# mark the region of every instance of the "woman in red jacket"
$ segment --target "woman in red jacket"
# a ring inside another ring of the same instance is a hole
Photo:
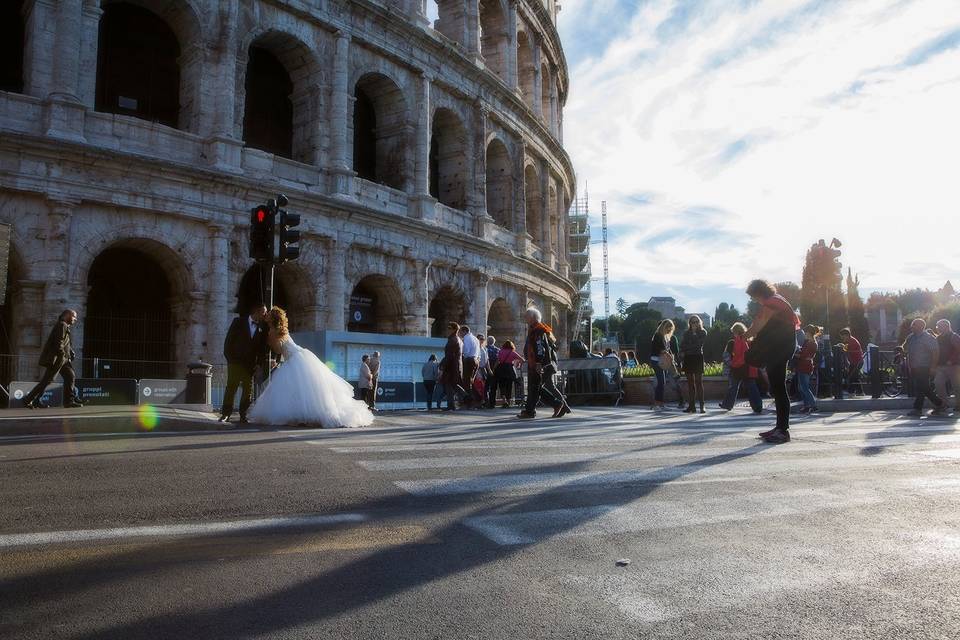
[[[750,347],[744,336],[747,330],[746,326],[741,322],[737,322],[732,325],[731,330],[733,337],[730,351],[731,355],[729,381],[729,387],[725,398],[720,407],[728,411],[733,409],[739,394],[740,386],[746,384],[751,408],[756,415],[762,413],[762,400],[757,383],[758,369],[746,364],[746,354]]]
[[[817,401],[816,396],[811,389],[811,378],[817,363],[818,346],[817,339],[822,333],[822,328],[811,324],[804,326],[805,339],[796,359],[796,369],[798,388],[802,398],[804,405],[800,412],[806,414],[817,411]]]

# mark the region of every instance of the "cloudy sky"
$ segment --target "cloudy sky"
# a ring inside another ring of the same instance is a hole
[[[819,238],[843,240],[843,262],[860,274],[862,291],[920,287],[939,288],[946,279],[960,277],[960,0],[563,0],[559,24],[573,81],[565,112],[565,145],[573,157],[582,193],[588,182],[592,211],[599,215],[600,199],[609,202],[611,303],[618,297],[641,302],[653,295],[673,295],[690,311],[712,311],[721,300],[745,305],[744,285],[755,276],[799,282],[805,250]],[[602,282],[594,282],[595,307],[602,313]],[[602,276],[599,246],[594,245],[593,272]],[[599,218],[592,225],[599,240]]]

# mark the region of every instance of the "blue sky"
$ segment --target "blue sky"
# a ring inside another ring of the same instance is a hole
[[[840,237],[844,242],[842,262],[860,274],[862,291],[941,286],[946,279],[960,280],[960,12],[959,0],[563,0],[559,26],[571,73],[571,92],[564,113],[564,141],[577,169],[581,195],[587,183],[594,214],[606,199],[611,227],[611,300],[642,301],[654,295],[672,295],[690,311],[712,311],[721,300],[745,306],[744,286],[752,277],[799,281],[805,252],[818,238]],[[602,282],[595,282],[595,307],[602,312]],[[594,274],[602,274],[598,245],[593,254]],[[599,218],[592,223],[599,239]]]

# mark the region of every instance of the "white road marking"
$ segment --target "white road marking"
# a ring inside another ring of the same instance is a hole
[[[206,435],[219,436],[232,434],[262,432],[260,429],[250,429],[212,430],[168,431],[117,432],[95,433],[45,434],[9,436],[0,436],[0,443],[7,441],[23,441],[27,440],[44,441],[90,439],[121,436],[126,437],[173,436]]]
[[[365,522],[369,518],[365,514],[353,513],[340,514],[279,517],[234,521],[115,528],[12,534],[0,535],[0,549],[27,546],[124,539],[131,538],[186,537],[207,536],[217,534],[313,527],[336,524]]]
[[[564,454],[524,454],[497,456],[439,456],[427,458],[411,458],[380,460],[360,460],[357,464],[370,471],[386,472],[407,470],[499,466],[517,466],[580,463],[595,463],[652,460],[668,461],[675,458],[698,458],[737,454],[742,448],[742,442],[735,446],[721,448],[690,445],[667,445],[642,451],[633,451],[623,446],[605,451]],[[830,450],[831,443],[803,443],[797,442],[790,445],[790,453],[811,452],[825,452]]]
[[[918,452],[925,455],[937,457],[947,458],[954,459],[960,459],[960,449],[946,449],[942,450],[931,450]]]
[[[674,484],[681,480],[688,482],[713,482],[737,472],[745,476],[767,477],[786,472],[799,474],[901,465],[915,465],[918,461],[897,456],[866,456],[855,455],[846,457],[846,462],[841,464],[835,456],[799,458],[795,459],[729,460],[716,464],[689,464],[651,468],[640,471],[609,471],[512,474],[471,477],[394,481],[397,487],[417,497],[430,497],[478,493],[518,493],[569,490],[597,485]]]
[[[591,507],[480,516],[465,518],[464,524],[501,546],[532,544],[542,540],[576,536],[621,534],[676,527],[699,526],[707,524],[800,515],[829,510],[841,509],[881,503],[880,496],[863,494],[853,497],[846,493],[809,490],[810,491],[770,492],[684,502],[645,499],[624,505],[604,505]]]

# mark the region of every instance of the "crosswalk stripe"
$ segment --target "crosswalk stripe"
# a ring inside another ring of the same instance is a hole
[[[855,496],[845,493],[811,490],[770,492],[710,499],[699,498],[695,501],[683,502],[645,499],[625,505],[611,505],[529,512],[477,516],[464,519],[464,524],[501,546],[532,544],[541,540],[577,536],[620,534],[678,527],[697,526],[706,524],[783,517],[882,503],[880,496],[861,493]]]
[[[441,456],[426,458],[407,458],[376,460],[362,460],[357,463],[368,471],[386,472],[425,469],[437,469],[493,466],[498,467],[576,463],[629,462],[648,460],[667,461],[678,458],[697,458],[734,454],[743,447],[734,446],[722,448],[714,447],[689,447],[684,448],[664,446],[649,450],[639,451],[616,449],[586,453],[554,454],[522,454],[495,456]],[[791,444],[790,453],[827,451],[831,445],[822,443],[797,443]]]
[[[898,456],[866,456],[850,455],[841,468],[835,456],[776,460],[767,459],[736,462],[734,458],[709,464],[694,463],[632,471],[561,472],[508,474],[487,476],[393,481],[397,487],[417,497],[433,497],[480,493],[519,493],[567,490],[603,485],[658,484],[668,483],[673,484],[680,480],[703,482],[734,474],[766,477],[785,472],[803,473],[830,472],[918,463],[913,459],[908,461]]]

